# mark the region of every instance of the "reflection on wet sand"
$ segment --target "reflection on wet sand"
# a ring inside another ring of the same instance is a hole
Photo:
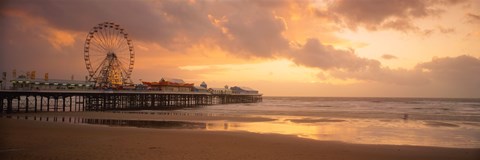
[[[476,148],[480,147],[480,132],[478,123],[467,124],[437,121],[391,120],[373,119],[341,119],[325,118],[303,117],[285,117],[279,116],[265,117],[274,121],[248,121],[246,120],[234,121],[226,119],[220,120],[195,121],[195,115],[186,115],[191,116],[189,121],[179,120],[172,120],[167,117],[152,119],[136,119],[134,115],[127,114],[121,116],[125,119],[108,118],[108,116],[100,118],[72,116],[52,116],[45,115],[41,116],[29,115],[25,116],[19,115],[3,115],[4,118],[50,122],[68,123],[75,124],[102,125],[124,127],[153,128],[160,129],[195,129],[211,131],[244,131],[263,134],[278,134],[289,135],[316,140],[335,141],[341,141],[350,143],[375,144],[412,145],[427,146],[457,147],[464,148]],[[173,115],[177,117],[185,115]]]
[[[455,124],[443,122],[431,121],[427,121],[426,120],[425,125],[435,127],[458,127],[460,126]]]
[[[40,117],[34,116],[5,116],[6,118],[31,120],[49,122],[57,122],[77,124],[105,125],[110,126],[118,126],[129,127],[146,128],[169,129],[206,129],[206,123],[195,122],[175,121],[164,121],[142,120],[133,120],[111,119],[96,119],[92,118],[72,117],[46,117],[38,116]]]
[[[205,129],[207,124],[203,123],[192,122],[174,121],[158,121],[136,120],[129,120],[107,119],[85,119],[85,124],[97,124],[113,126],[125,126],[143,128],[148,128],[169,129]]]
[[[454,147],[463,148],[476,148],[480,147],[480,130],[476,127],[471,127],[442,122],[407,121],[403,120],[369,120],[347,119],[326,119],[304,118],[287,118],[269,122],[233,123],[208,123],[206,129],[216,131],[245,131],[263,134],[276,134],[291,135],[303,138],[326,141],[341,141],[350,143],[371,144],[383,144],[406,145]]]
[[[301,119],[287,119],[288,121],[296,123],[309,123],[326,122],[343,122],[346,120],[338,119],[317,119],[307,118],[303,118]]]

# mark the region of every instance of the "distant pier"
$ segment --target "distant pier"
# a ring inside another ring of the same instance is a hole
[[[51,112],[92,111],[127,110],[163,110],[219,104],[242,103],[254,103],[262,101],[262,94],[214,94],[206,92],[172,92],[150,91],[127,91],[123,90],[119,91],[99,90],[84,90],[82,91],[74,90],[0,90],[0,113],[8,113]]]

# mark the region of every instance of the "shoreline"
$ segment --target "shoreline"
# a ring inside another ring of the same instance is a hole
[[[6,159],[348,159],[456,159],[480,159],[480,148],[451,148],[398,145],[356,144],[333,141],[324,141],[314,140],[287,135],[260,133],[254,133],[242,131],[210,131],[179,129],[159,129],[128,127],[117,127],[94,125],[75,125],[64,123],[48,123],[37,121],[16,119],[0,118],[0,133],[1,137],[0,156]],[[187,118],[183,116],[171,116],[166,118],[178,117],[176,120]],[[218,120],[217,117],[204,119],[213,120]],[[73,115],[57,113],[56,115]],[[90,115],[97,116],[103,113]],[[149,117],[142,114],[138,116]],[[121,114],[116,114],[119,119]],[[116,113],[110,113],[109,117]],[[247,119],[236,119],[242,121]]]

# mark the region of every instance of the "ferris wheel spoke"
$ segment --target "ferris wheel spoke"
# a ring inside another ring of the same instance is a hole
[[[94,43],[90,43],[90,49],[93,49],[99,52],[106,52],[105,48],[97,43],[92,42]]]
[[[100,37],[96,39],[93,40],[95,41],[92,41],[94,45],[96,45],[100,48],[101,48],[106,51],[107,50],[105,44],[104,46],[103,40],[102,42]]]
[[[91,55],[100,55],[105,56],[106,51],[100,48],[92,47],[91,50],[91,52],[92,50]]]
[[[128,54],[128,52],[124,47],[123,49],[119,49],[115,50],[115,54],[116,52],[119,56],[120,55],[124,56]]]
[[[106,57],[91,57],[90,61],[92,65],[96,65],[95,66],[101,63],[105,58]]]
[[[120,52],[116,52],[120,54],[117,54],[117,57],[121,57],[120,58],[128,60],[131,59],[129,54],[122,53]]]
[[[119,41],[117,43],[117,47],[118,49],[121,45],[126,43],[126,37],[125,39],[126,35],[121,33],[119,35]]]
[[[95,33],[94,31],[95,37],[98,39],[96,39],[100,46],[101,44],[103,47],[107,47],[103,45],[104,41],[104,37],[101,32],[102,32],[101,26],[99,25],[98,24],[95,28]]]
[[[102,36],[104,44],[108,48],[110,47],[108,43],[109,41],[109,39],[107,29],[104,25],[103,23],[101,26],[102,30],[99,32]]]
[[[108,24],[105,31],[105,32],[107,36],[108,41],[107,42],[110,50],[112,48],[112,44],[110,43],[112,43],[112,39],[111,30],[110,31]]]
[[[105,59],[105,57],[95,56],[93,58],[92,56],[90,62],[95,65],[99,64],[99,63]]]
[[[126,38],[125,39],[125,34],[121,33],[123,32],[118,32],[117,35],[118,40],[117,40],[115,45],[117,49],[118,48],[120,47],[120,46],[126,42],[125,40]]]
[[[130,76],[130,73],[128,72],[129,71],[124,68],[125,64],[124,66],[121,61],[119,61],[117,62],[120,67],[122,71],[126,76]]]
[[[106,36],[103,29],[103,25],[102,28],[102,30],[98,31],[98,32],[101,37],[101,42],[104,47],[105,45],[105,47],[107,51],[109,47],[107,41],[108,43],[108,38]]]
[[[117,58],[123,62],[128,62],[130,61],[130,58],[123,56],[121,57]],[[127,64],[128,64],[129,63],[127,63]]]
[[[92,62],[97,62],[101,61],[107,57],[104,56],[92,56],[91,59]]]
[[[126,44],[123,44],[116,50],[121,51],[128,51],[130,46]]]
[[[129,65],[129,62],[125,60],[121,60],[119,59],[120,62],[125,65]]]
[[[117,42],[119,38],[118,34],[119,34],[118,30],[117,30],[114,28],[110,29],[112,30],[112,39],[113,37],[112,42],[112,47],[115,49],[117,45]]]
[[[120,33],[116,32],[115,31],[115,35],[114,38],[115,36],[113,43],[114,49],[117,49],[118,47],[121,43],[120,42],[121,38],[120,37]]]
[[[106,56],[104,55],[97,54],[90,56],[92,59],[101,59],[102,60],[106,58]]]
[[[124,56],[117,56],[117,60],[118,59],[123,62],[123,61],[127,61],[126,57]]]
[[[109,26],[110,42],[110,44],[113,50],[115,47],[114,43],[116,39],[115,35],[116,36],[114,28],[110,28],[112,26]]]
[[[126,40],[125,39],[121,41],[117,48],[119,50],[128,50],[129,45],[128,45]]]
[[[130,59],[130,52],[124,50],[122,51],[117,52],[119,56],[126,57],[128,59]]]
[[[103,59],[103,60],[95,69],[93,73],[95,73],[92,75],[97,75],[97,74],[100,69],[100,67],[101,69],[106,61],[106,59]]]
[[[102,53],[107,53],[108,52],[107,49],[99,44],[95,43],[91,43],[91,46],[93,46],[92,49],[96,49],[98,51]]]
[[[119,58],[124,64],[128,64],[129,66],[131,59],[127,57],[121,57],[123,58]]]

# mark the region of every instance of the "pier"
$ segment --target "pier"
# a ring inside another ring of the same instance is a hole
[[[43,112],[61,112],[84,111],[100,111],[123,110],[159,110],[178,109],[188,107],[193,107],[218,104],[245,103],[254,103],[262,101],[262,94],[214,94],[206,92],[199,93],[195,92],[172,92],[150,91],[133,91],[85,90],[84,91],[72,90],[0,90],[0,113]]]

